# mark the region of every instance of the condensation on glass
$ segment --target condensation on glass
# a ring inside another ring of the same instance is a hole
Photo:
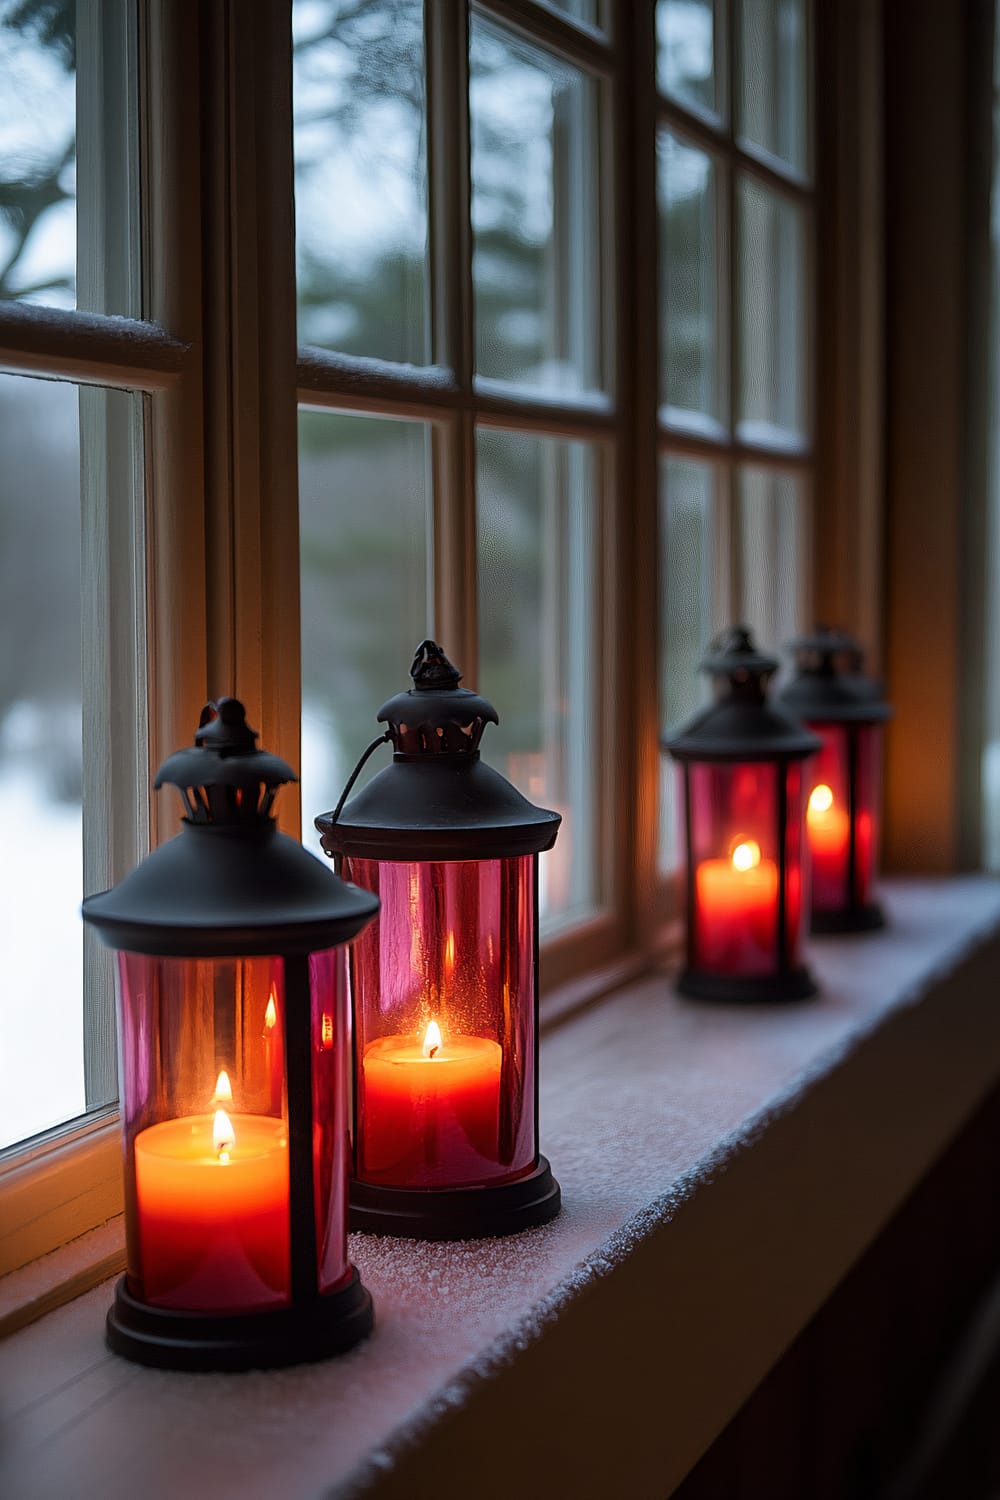
[[[718,541],[722,520],[719,493],[724,478],[717,465],[670,456],[661,462],[659,487],[660,667],[660,699],[663,731],[669,732],[691,717],[708,698],[707,678],[699,670],[705,641],[710,639],[718,622],[715,605]],[[678,796],[678,783],[669,760],[661,758],[660,793],[659,864],[664,873],[676,869],[683,859],[682,801]]]
[[[593,77],[473,12],[471,23],[470,66],[476,370],[482,376],[551,390],[580,391],[600,387],[601,274],[599,224],[598,90]]]
[[[345,7],[334,0],[294,0],[292,10],[298,336],[301,344],[418,365],[428,361],[426,116],[422,0],[373,0],[365,5]]]
[[[809,53],[808,0],[741,0],[738,33],[740,48],[737,130],[742,139],[805,174],[809,164],[808,67]]]
[[[746,466],[737,473],[737,510],[741,567],[742,618],[762,641],[782,643],[801,633],[805,619],[805,573],[807,529],[805,480],[791,473]]]
[[[131,1294],[156,1307],[231,1314],[287,1305],[291,1301],[288,1114],[284,1048],[285,976],[282,958],[183,959],[119,953],[127,1267]],[[349,1056],[344,1017],[345,949],[316,952],[309,957],[313,1067],[313,1164],[320,1291],[330,1290],[347,1275],[345,1190]]]
[[[767,442],[808,435],[810,389],[806,351],[808,328],[805,218],[802,207],[742,174],[737,184],[738,380],[737,436],[747,441]]]
[[[371,737],[371,701],[389,697],[396,688],[401,641],[418,640],[428,632],[430,604],[429,509],[430,435],[423,423],[299,411],[299,494],[302,660],[302,805],[305,810],[325,807],[340,793],[361,748]],[[310,817],[305,816],[306,847],[316,852]]]
[[[82,1113],[87,1106],[83,1046],[83,938],[78,908],[83,894],[82,809],[81,553],[79,392],[74,385],[0,375],[0,447],[5,471],[0,496],[0,637],[7,645],[0,655],[0,793],[4,810],[3,858],[0,862],[0,907],[3,911],[3,988],[0,994],[0,1146],[6,1146]]]
[[[477,436],[477,535],[480,649],[478,679],[499,712],[499,726],[492,732],[485,756],[529,799],[559,812],[564,819],[558,844],[538,860],[543,933],[564,921],[590,916],[602,901],[597,816],[598,733],[593,682],[602,670],[598,599],[598,460],[592,445],[481,428]]]
[[[511,1181],[533,1170],[537,1161],[535,1108],[534,855],[480,861],[396,862],[346,857],[343,876],[381,897],[380,917],[356,940],[351,963],[356,1058],[356,1177],[367,1184],[412,1188],[455,1187]]]
[[[724,421],[727,417],[725,316],[726,240],[723,231],[720,190],[725,169],[719,159],[664,130],[657,139],[658,196],[660,231],[659,253],[661,401],[669,408]]]
[[[682,104],[725,117],[725,89],[722,74],[715,0],[659,0],[656,9],[657,83],[661,91]]]

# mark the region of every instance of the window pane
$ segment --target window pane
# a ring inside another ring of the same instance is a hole
[[[574,19],[594,25],[599,25],[599,0],[552,0],[553,5]]]
[[[294,63],[293,79],[298,307],[298,337],[305,344],[418,365],[427,361],[426,250],[427,230],[422,0],[374,0],[346,7],[337,0],[295,0],[293,7]]]
[[[4,810],[3,858],[0,862],[0,911],[2,915],[3,983],[0,993],[0,1148],[82,1113],[86,1106],[83,1039],[83,932],[78,910],[83,893],[82,833],[81,548],[79,394],[73,385],[0,375],[0,450],[3,454],[4,482],[0,487],[0,636],[8,645],[0,654],[0,797]]]
[[[662,91],[684,103],[723,114],[723,102],[717,80],[715,54],[715,0],[658,0],[656,15],[657,53],[657,83]]]
[[[805,349],[806,327],[806,249],[803,211],[792,202],[774,194],[746,176],[739,181],[738,292],[740,397],[737,433],[742,439],[768,441],[779,435],[803,436],[807,432],[809,389]]]
[[[804,619],[803,591],[806,531],[803,514],[805,500],[803,480],[791,475],[759,468],[745,468],[739,474],[738,485],[742,570],[741,589],[743,618],[755,633],[759,645],[775,651],[802,631]]]
[[[804,172],[808,161],[807,66],[806,0],[742,0],[740,25],[741,59],[739,90],[739,132],[742,137]]]
[[[477,441],[480,662],[474,685],[496,706],[501,723],[484,737],[483,754],[534,802],[561,812],[564,820],[554,850],[542,856],[540,882],[543,929],[593,913],[601,898],[596,826],[597,772],[592,680],[597,660],[597,459],[592,445],[482,429]]]
[[[658,194],[660,219],[661,397],[668,406],[721,419],[726,406],[719,346],[723,327],[718,180],[721,170],[710,155],[683,143],[671,133],[661,132],[658,138]]]
[[[320,850],[311,818],[334,806],[359,755],[380,730],[374,715],[385,700],[409,685],[407,675],[414,648],[429,631],[428,495],[429,433],[424,424],[303,411],[299,415],[300,528],[303,708],[302,713],[302,768],[303,841],[315,854]],[[368,774],[373,774],[387,763],[375,754]]]
[[[714,465],[672,457],[660,463],[659,523],[661,598],[659,647],[661,723],[664,733],[669,733],[688,719],[707,698],[708,685],[698,667],[716,627],[715,594],[715,549],[722,516],[716,493],[721,477]],[[673,870],[680,861],[683,845],[675,763],[665,754],[661,761],[659,860],[663,872]]]
[[[593,81],[577,69],[474,15],[471,30],[472,200],[477,370],[481,375],[549,389],[580,390],[599,386],[599,231],[596,209],[598,189],[596,140],[597,92]]]
[[[0,0],[0,296],[64,307],[76,306],[76,30],[74,5],[28,6],[21,0]]]

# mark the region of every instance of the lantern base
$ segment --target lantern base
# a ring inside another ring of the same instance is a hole
[[[348,1350],[371,1333],[374,1323],[371,1298],[354,1267],[345,1286],[303,1306],[264,1310],[258,1313],[213,1315],[150,1306],[130,1294],[125,1276],[119,1281],[106,1322],[106,1341],[112,1352],[146,1366],[191,1371],[242,1371],[313,1362]]]
[[[818,993],[818,986],[807,968],[801,967],[772,975],[750,976],[709,974],[685,968],[674,986],[678,993],[691,998],[726,1003],[790,1002],[808,998]]]
[[[554,1219],[561,1206],[560,1190],[546,1159],[541,1155],[533,1172],[511,1183],[461,1188],[406,1189],[380,1186],[353,1179],[350,1184],[350,1226],[351,1230],[427,1240],[454,1240],[507,1235]]]
[[[810,921],[810,933],[816,935],[827,935],[881,930],[886,925],[884,915],[880,906],[873,904],[828,911],[813,911]]]

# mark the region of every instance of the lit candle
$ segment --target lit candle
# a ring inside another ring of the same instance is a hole
[[[430,1021],[423,1038],[395,1035],[379,1038],[366,1047],[362,1061],[358,1174],[367,1181],[410,1186],[455,1186],[480,1180],[485,1172],[495,1171],[498,1149],[500,1080],[502,1049],[498,1043],[487,1038],[464,1036],[443,1038],[438,1022]]]
[[[262,1038],[264,1043],[265,1059],[265,1067],[268,1077],[271,1115],[281,1116],[284,1078],[283,1040],[281,1031],[278,1027],[277,998],[275,988],[272,984],[265,1011]]]
[[[776,862],[762,857],[759,845],[752,839],[737,838],[728,857],[705,860],[696,866],[696,940],[699,966],[725,973],[751,972],[763,963],[774,965],[776,949],[778,876]]]
[[[289,1291],[289,1189],[287,1132],[283,1122],[268,1116],[234,1113],[218,1106],[214,1112],[164,1121],[138,1133],[134,1147],[142,1297],[157,1306],[226,1312],[287,1302]],[[232,1089],[225,1069],[217,1081],[214,1103],[232,1102]]]
[[[816,907],[840,907],[846,899],[847,887],[847,866],[849,851],[849,819],[846,811],[836,803],[832,789],[824,782],[813,788],[808,800],[806,815],[806,824],[812,864],[813,902]]]

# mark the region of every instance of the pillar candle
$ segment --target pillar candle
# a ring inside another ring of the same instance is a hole
[[[773,967],[776,957],[778,877],[776,862],[760,857],[759,847],[750,840],[738,844],[731,857],[703,860],[696,866],[695,877],[697,963],[706,969],[731,974],[758,972],[762,967]]]

